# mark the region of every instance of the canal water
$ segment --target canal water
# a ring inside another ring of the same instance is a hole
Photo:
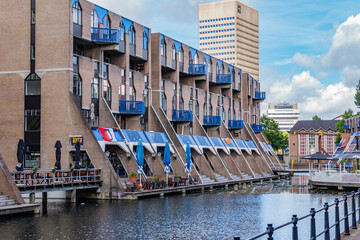
[[[335,197],[342,198],[343,192],[331,191],[309,191],[307,186],[292,185],[289,180],[279,180],[271,183],[255,184],[248,186],[246,190],[240,190],[236,192],[232,190],[215,190],[211,193],[195,193],[184,196],[175,195],[166,197],[162,199],[158,198],[143,199],[138,201],[78,201],[76,205],[69,204],[62,201],[49,201],[47,211],[37,215],[26,215],[0,218],[0,239],[95,239],[230,239],[234,236],[239,236],[243,239],[265,231],[267,223],[273,223],[275,227],[291,220],[292,214],[305,215],[309,213],[311,207],[320,208],[327,202],[332,203]],[[300,239],[309,239],[309,220],[299,223],[299,229]],[[275,239],[291,239],[291,226],[275,234]],[[318,232],[322,231],[323,221],[322,213],[317,222]],[[295,185],[303,181],[294,181]],[[330,217],[333,221],[333,215],[330,211]]]

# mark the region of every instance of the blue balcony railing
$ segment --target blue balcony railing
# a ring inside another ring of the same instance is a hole
[[[243,120],[228,120],[228,129],[232,130],[241,129],[243,128]]]
[[[203,125],[208,126],[220,126],[221,124],[221,116],[215,116],[205,115],[204,118]]]
[[[257,100],[262,100],[266,99],[266,92],[262,92],[256,91],[255,94],[254,99]]]
[[[343,129],[350,129],[350,126],[348,125],[343,125]]]
[[[98,42],[115,43],[119,44],[120,41],[119,36],[119,31],[118,29],[102,28],[98,28],[92,27],[92,32],[91,37],[92,35],[92,41]]]
[[[140,115],[145,113],[145,103],[142,101],[132,101],[120,100],[119,103],[119,112],[122,114],[136,114]]]
[[[173,110],[172,113],[172,120],[178,122],[192,122],[193,120],[193,115],[192,111],[188,110]]]
[[[251,125],[252,129],[255,133],[259,133],[262,132],[262,125]]]
[[[231,74],[216,74],[216,83],[226,84],[230,84],[232,83]]]
[[[189,74],[205,75],[206,73],[206,65],[202,64],[189,64]]]

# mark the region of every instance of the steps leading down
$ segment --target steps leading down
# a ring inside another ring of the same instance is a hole
[[[216,176],[218,180],[218,182],[225,182],[230,180],[228,179],[223,176],[219,174],[215,173]]]
[[[205,175],[200,175],[200,176],[202,180],[202,184],[208,184],[215,183],[215,181],[207,176]]]

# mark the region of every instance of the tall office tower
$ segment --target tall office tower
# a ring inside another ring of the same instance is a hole
[[[267,113],[268,117],[274,119],[279,125],[281,131],[290,131],[291,128],[295,125],[299,118],[299,112],[298,105],[296,104],[290,104],[285,103],[281,104],[269,104],[268,110]]]
[[[258,11],[237,1],[233,0],[234,1],[219,2],[204,4],[199,4],[199,49],[208,54],[216,57],[240,68],[251,75],[256,79],[259,80],[259,48]]]

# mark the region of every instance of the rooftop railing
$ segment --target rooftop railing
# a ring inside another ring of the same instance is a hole
[[[92,35],[92,41],[98,42],[115,43],[119,44],[120,41],[119,36],[119,31],[118,29],[102,28],[98,28],[92,27],[92,32],[91,37]]]
[[[188,110],[173,110],[172,113],[172,120],[178,122],[192,122],[193,120],[193,115],[192,111]]]
[[[243,120],[228,120],[228,129],[233,130],[238,129],[242,129],[243,127]]]
[[[214,116],[208,115],[204,115],[204,118],[203,125],[208,126],[220,126],[221,124],[221,116]]]
[[[258,125],[254,124],[255,125],[251,125],[252,129],[255,133],[258,133],[262,132],[262,125]]]
[[[189,64],[189,74],[204,75],[206,74],[206,65],[202,64]]]
[[[231,84],[232,82],[231,78],[231,74],[216,74],[216,83],[227,84]]]
[[[134,101],[120,100],[119,103],[119,112],[122,114],[136,114],[140,115],[145,113],[145,103],[142,101]]]
[[[256,91],[255,94],[254,99],[257,100],[262,100],[266,99],[266,92],[264,92]]]

